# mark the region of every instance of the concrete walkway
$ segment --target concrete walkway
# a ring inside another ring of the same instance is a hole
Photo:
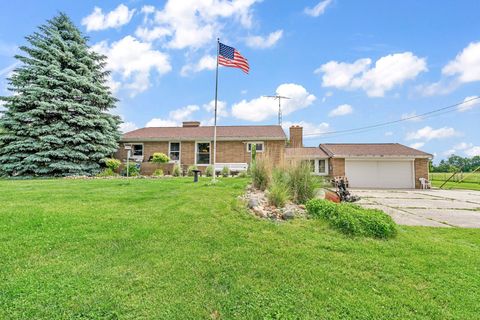
[[[368,190],[352,189],[350,193],[360,196],[361,200],[357,203],[366,208],[374,208],[381,209],[392,217],[398,224],[416,226],[449,227],[480,228],[480,191],[462,190],[442,190],[438,189],[426,190]]]

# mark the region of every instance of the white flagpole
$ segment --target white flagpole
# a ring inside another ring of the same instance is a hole
[[[214,121],[214,127],[213,158],[213,180],[215,183],[216,179],[216,171],[215,167],[216,161],[216,148],[217,128],[217,109],[218,89],[218,69],[219,63],[218,65],[219,49],[219,38],[217,38],[217,52],[216,73],[216,81],[215,90]]]

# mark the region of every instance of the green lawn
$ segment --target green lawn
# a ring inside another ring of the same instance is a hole
[[[474,173],[460,173],[456,175],[448,182],[443,187],[443,189],[461,189],[480,190],[480,172],[476,172]],[[430,178],[432,181],[432,185],[436,187],[440,187],[443,183],[445,181],[451,177],[452,173],[430,173]]]
[[[284,224],[257,219],[244,212],[236,199],[243,191],[247,181],[235,177],[213,186],[204,181],[194,185],[189,179],[135,180],[72,180],[0,181],[0,319],[209,319],[218,315],[224,319],[477,319],[480,312],[480,230],[448,228],[400,227],[397,239],[386,241],[361,238],[350,238],[330,229],[320,220],[295,220]]]

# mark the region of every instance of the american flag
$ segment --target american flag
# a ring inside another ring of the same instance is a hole
[[[219,43],[219,49],[218,64],[228,67],[240,68],[244,72],[248,74],[249,68],[248,60],[243,57],[235,48]]]

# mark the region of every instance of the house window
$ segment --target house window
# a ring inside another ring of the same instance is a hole
[[[309,164],[311,168],[311,170],[313,174],[322,175],[327,175],[328,173],[328,168],[327,166],[328,164],[326,159],[314,159],[310,160],[305,160],[305,162]]]
[[[197,143],[196,152],[196,164],[209,164],[210,162],[210,143],[208,142],[199,142],[201,143]]]
[[[132,156],[138,157],[142,157],[143,155],[143,144],[133,144],[132,147]]]
[[[264,143],[262,142],[248,142],[247,145],[247,152],[251,152],[252,148],[252,145],[255,144],[256,146],[256,152],[263,152],[264,150]]]
[[[169,147],[169,157],[171,161],[175,162],[179,162],[180,160],[180,142],[170,142]]]
[[[324,174],[328,173],[326,171],[326,160],[324,159],[320,159],[322,160],[318,160],[318,173],[320,174]]]

